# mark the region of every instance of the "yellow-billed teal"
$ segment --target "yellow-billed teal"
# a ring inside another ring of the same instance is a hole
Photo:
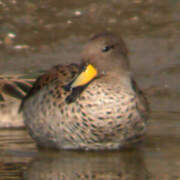
[[[0,75],[0,128],[11,128],[24,127],[24,123],[23,121],[22,114],[18,113],[19,106],[21,102],[21,101],[28,91],[31,89],[34,78],[28,78],[22,75],[18,75],[12,74],[8,75],[2,74],[4,75]]]
[[[82,61],[80,64],[60,65],[55,66],[46,73],[38,78],[30,92],[24,99],[20,108],[24,115],[25,123],[30,134],[40,147],[62,149],[81,149],[88,150],[111,149],[117,149],[133,143],[139,141],[144,134],[146,129],[146,124],[148,113],[148,107],[145,99],[142,93],[138,88],[131,75],[126,46],[122,39],[108,33],[104,33],[95,36],[89,40],[82,53]]]

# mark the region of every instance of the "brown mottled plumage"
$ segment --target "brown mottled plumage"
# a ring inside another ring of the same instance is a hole
[[[143,94],[139,91],[135,82],[131,76],[126,46],[122,39],[118,39],[113,35],[105,33],[93,37],[86,45],[82,54],[82,63],[79,65],[74,64],[68,65],[57,65],[45,74],[39,77],[31,90],[22,103],[21,110],[23,111],[25,122],[30,134],[39,146],[47,148],[68,149],[83,149],[87,150],[92,149],[96,150],[103,149],[117,149],[133,143],[139,141],[145,132],[148,112],[147,104]],[[73,86],[73,82],[77,79],[89,63],[94,66],[98,72],[97,76],[87,83],[76,87]]]

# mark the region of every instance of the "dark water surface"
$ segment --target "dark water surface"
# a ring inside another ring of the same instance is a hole
[[[99,1],[95,0],[78,1],[52,0],[37,1],[31,0],[24,1],[18,0],[0,0],[0,74],[18,74],[26,72],[34,73],[38,70],[44,70],[58,63],[77,62],[80,58],[80,52],[84,43],[92,34],[106,30],[122,35],[128,46],[132,69],[141,88],[145,90],[151,106],[152,112],[150,120],[150,125],[146,139],[137,149],[111,152],[43,152],[36,149],[35,145],[25,130],[0,130],[0,180],[9,179],[65,179],[70,180],[83,179],[114,180],[118,179],[139,180],[149,179],[176,180],[180,180],[180,80],[180,0],[113,0],[109,1],[103,0]]]

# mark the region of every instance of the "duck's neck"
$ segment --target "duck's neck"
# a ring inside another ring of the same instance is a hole
[[[132,84],[131,73],[129,72],[124,72],[122,73],[112,73],[108,75],[106,75],[104,76],[104,80],[108,82],[108,84],[112,84],[112,87],[117,87],[124,88],[130,91],[132,90]]]

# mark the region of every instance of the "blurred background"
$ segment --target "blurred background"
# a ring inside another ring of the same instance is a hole
[[[61,179],[99,179],[111,180],[123,178],[126,179],[169,179],[180,179],[180,145],[179,141],[180,137],[180,54],[180,0],[81,0],[77,1],[73,0],[28,0],[24,1],[20,0],[0,0],[0,75],[6,74],[13,75],[28,73],[33,74],[40,70],[45,70],[56,64],[61,63],[79,62],[81,55],[81,49],[84,44],[93,34],[108,31],[112,32],[124,39],[128,47],[130,60],[133,73],[137,80],[139,85],[145,92],[149,100],[152,111],[147,139],[140,150],[134,152],[94,154],[72,153],[55,156],[47,158],[47,154],[35,158],[34,153],[38,156],[37,150],[33,142],[24,130],[1,130],[0,137],[0,179],[21,179],[26,168],[26,179],[40,179],[43,166],[46,174],[50,168],[52,173],[54,169],[56,175],[50,175],[51,179],[61,177]],[[73,168],[77,176],[66,173]],[[44,179],[48,179],[49,175],[43,175]],[[33,163],[28,167],[30,162],[33,158]],[[63,174],[58,174],[63,169]],[[93,173],[98,174],[97,178]]]

